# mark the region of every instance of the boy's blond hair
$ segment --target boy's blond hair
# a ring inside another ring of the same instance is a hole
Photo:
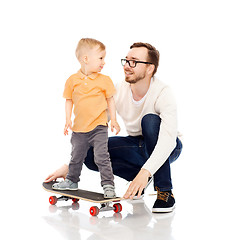
[[[105,50],[105,45],[101,42],[95,39],[89,38],[82,38],[78,43],[75,53],[78,60],[80,59],[80,56],[84,53],[82,53],[84,49],[91,49],[95,47],[95,46],[99,46],[99,50]]]

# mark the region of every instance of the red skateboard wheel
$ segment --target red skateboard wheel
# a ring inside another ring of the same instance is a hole
[[[73,203],[76,203],[80,200],[78,199],[74,198],[72,199]]]
[[[49,202],[51,205],[55,205],[56,204],[58,199],[57,198],[56,196],[52,196],[49,198]]]
[[[90,214],[93,216],[97,216],[99,213],[99,208],[95,206],[94,206],[90,208]]]
[[[114,212],[117,213],[121,212],[122,210],[122,205],[119,203],[113,205],[114,209]]]

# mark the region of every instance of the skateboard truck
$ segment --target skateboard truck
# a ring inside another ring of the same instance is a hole
[[[97,216],[99,213],[100,212],[113,210],[116,213],[118,213],[122,211],[122,205],[119,203],[117,203],[112,206],[110,206],[110,202],[105,202],[107,203],[101,203],[101,205],[100,209],[96,206],[91,207],[89,211],[92,216]]]
[[[75,203],[79,201],[79,199],[73,198],[66,196],[62,196],[57,198],[56,196],[52,196],[49,198],[49,202],[51,205],[55,205],[58,201],[69,201],[67,200],[72,199],[73,202]]]
[[[102,203],[101,206],[100,211],[105,211],[114,210],[114,207],[110,206],[109,202],[107,203]]]

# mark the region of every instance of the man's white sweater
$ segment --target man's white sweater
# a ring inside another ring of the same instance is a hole
[[[133,100],[130,84],[124,81],[117,88],[117,93],[114,97],[118,114],[121,116],[125,124],[127,133],[131,136],[137,136],[142,135],[141,123],[141,119],[147,114],[151,113],[156,114],[161,117],[161,122],[158,140],[153,152],[147,161],[142,168],[146,169],[153,175],[164,163],[172,152],[176,145],[177,131],[177,110],[175,100],[169,87],[162,82],[158,78],[153,77],[148,91],[144,97],[144,98],[137,102]]]

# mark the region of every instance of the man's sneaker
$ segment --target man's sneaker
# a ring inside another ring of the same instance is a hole
[[[114,186],[110,185],[105,185],[103,186],[104,194],[104,198],[114,198],[116,197],[115,188]]]
[[[157,193],[157,200],[156,200],[152,209],[152,212],[155,213],[163,213],[172,212],[174,210],[175,206],[175,201],[174,196],[171,191],[164,192],[160,191],[160,189],[156,187]]]
[[[53,184],[52,188],[55,190],[78,190],[78,183],[74,183],[70,180],[69,179],[65,179],[65,180],[58,183]]]

